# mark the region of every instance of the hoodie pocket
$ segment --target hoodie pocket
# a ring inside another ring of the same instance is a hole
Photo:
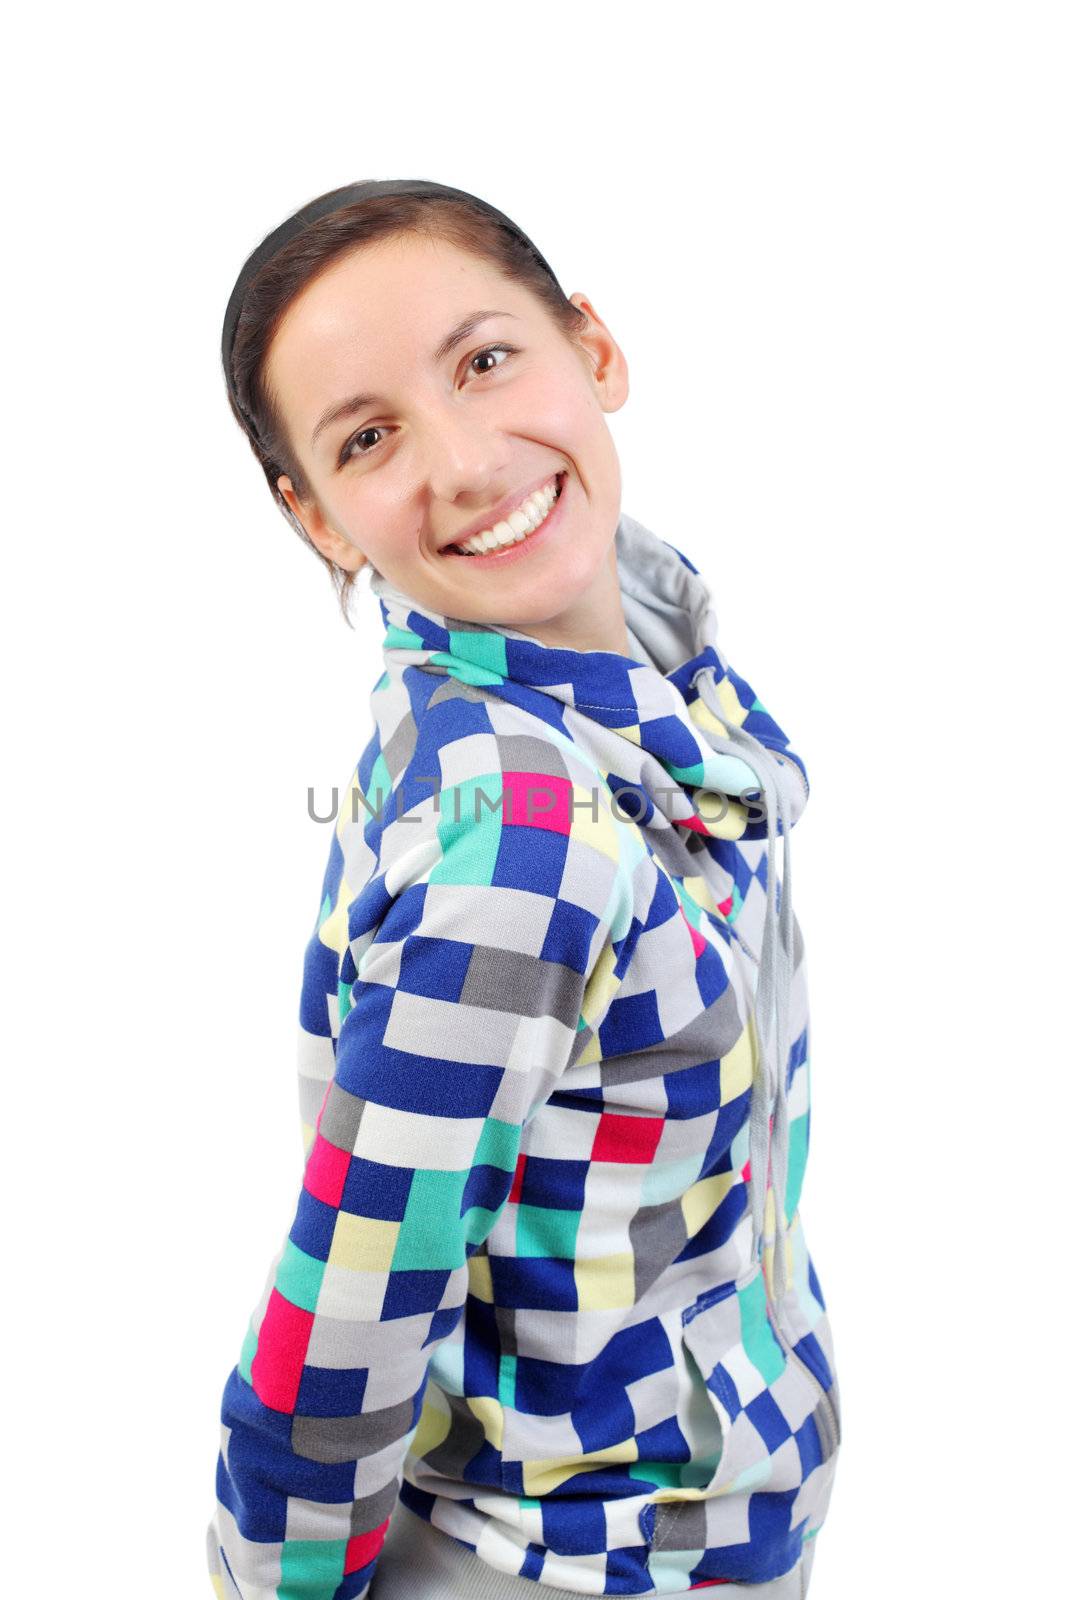
[[[835,1457],[841,1441],[841,1409],[832,1335],[820,1284],[807,1248],[800,1216],[798,1211],[787,1231],[789,1255],[791,1263],[789,1288],[773,1312],[794,1353],[810,1374],[816,1386],[820,1402],[814,1417],[824,1444],[824,1461]]]
[[[717,1290],[682,1313],[682,1344],[703,1379],[709,1398],[722,1422],[723,1447],[718,1462],[699,1491],[701,1499],[741,1491],[795,1491],[836,1451],[836,1423],[825,1387],[800,1354],[769,1303],[763,1271],[759,1265],[749,1268],[727,1293]]]

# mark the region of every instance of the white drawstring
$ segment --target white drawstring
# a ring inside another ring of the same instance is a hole
[[[765,746],[748,731],[728,719],[719,700],[712,671],[704,667],[694,675],[698,690],[706,705],[727,730],[727,738],[700,729],[717,753],[736,755],[739,744],[760,783],[767,812],[767,866],[766,909],[755,999],[755,1023],[761,1057],[753,1081],[750,1118],[750,1183],[752,1222],[752,1264],[761,1262],[768,1178],[772,1192],[775,1222],[773,1298],[777,1301],[787,1289],[785,1250],[786,1221],[785,1200],[789,1159],[788,1078],[790,1001],[794,953],[790,849],[790,819],[776,781],[776,764]],[[779,910],[775,852],[779,816],[783,835],[783,869]],[[784,942],[780,951],[780,930],[784,922]],[[773,1113],[773,1130],[768,1126]]]

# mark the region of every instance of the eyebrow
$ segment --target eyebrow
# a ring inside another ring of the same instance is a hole
[[[433,353],[433,361],[438,364],[471,334],[483,322],[496,316],[513,318],[514,314],[503,311],[482,310],[469,313],[448,333]],[[357,394],[347,398],[328,408],[320,418],[311,434],[311,444],[313,448],[322,431],[338,420],[355,415],[365,407],[383,403],[381,396]]]

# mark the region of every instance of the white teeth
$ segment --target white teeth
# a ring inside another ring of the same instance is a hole
[[[542,522],[554,504],[558,494],[555,477],[549,483],[529,496],[526,502],[507,518],[456,547],[461,553],[474,553],[481,554],[513,543],[520,542]]]

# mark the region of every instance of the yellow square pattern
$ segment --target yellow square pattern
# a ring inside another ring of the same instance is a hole
[[[537,1497],[551,1493],[569,1478],[582,1471],[596,1471],[603,1467],[636,1461],[638,1457],[637,1441],[633,1436],[616,1445],[578,1457],[528,1460],[523,1463],[524,1492],[528,1496]]]
[[[329,1257],[329,1265],[354,1271],[373,1272],[390,1271],[400,1227],[400,1222],[363,1217],[342,1211],[337,1214]]]
[[[680,1202],[688,1237],[693,1238],[713,1215],[737,1179],[737,1174],[732,1171],[710,1175],[696,1183],[683,1194]]]
[[[617,1253],[577,1260],[574,1266],[579,1310],[620,1308],[635,1304],[634,1258],[631,1251]]]
[[[754,1014],[750,1013],[746,1019],[744,1029],[736,1042],[721,1059],[720,1070],[720,1104],[725,1105],[738,1098],[751,1087],[754,1080],[755,1066],[758,1056]]]

